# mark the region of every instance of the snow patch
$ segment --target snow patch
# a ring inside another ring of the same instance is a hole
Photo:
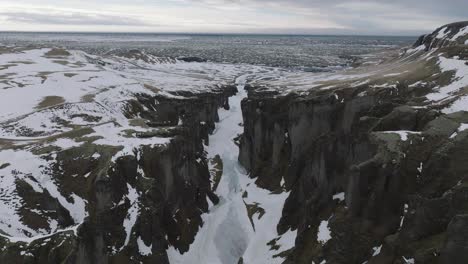
[[[382,247],[382,245],[381,245],[377,247],[374,247],[373,250],[373,255],[371,256],[376,256],[380,254]]]
[[[79,143],[71,139],[67,138],[60,138],[53,142],[52,145],[57,146],[63,150],[72,148],[81,146],[84,143]]]
[[[402,130],[398,131],[382,131],[382,133],[391,134],[397,134],[399,135],[401,140],[403,141],[407,141],[409,135],[420,135],[421,133],[422,132],[409,131]]]
[[[456,41],[459,38],[464,36],[468,34],[468,26],[465,27],[459,30],[460,31],[451,38],[452,41]]]
[[[0,170],[0,184],[1,188],[0,201],[0,229],[9,236],[23,238],[29,238],[55,232],[57,232],[57,226],[52,219],[49,218],[50,230],[38,229],[40,230],[33,230],[23,223],[18,211],[23,205],[21,197],[17,195],[16,180],[22,180],[31,185],[34,191],[42,193],[46,189],[52,197],[56,198],[63,207],[68,210],[76,225],[82,222],[87,215],[86,208],[86,202],[80,197],[73,193],[69,195],[68,199],[63,196],[52,177],[44,170],[52,165],[40,156],[34,156],[31,152],[24,150],[2,150],[0,153],[0,159],[3,164],[11,164]]]
[[[457,92],[464,87],[468,86],[468,66],[466,65],[464,60],[460,60],[451,58],[439,57],[439,66],[442,72],[446,72],[451,71],[456,72],[452,82],[448,85],[440,88],[436,91],[425,96],[430,100],[434,102],[438,102],[452,97]],[[467,96],[463,96],[456,100],[453,104],[447,108],[446,108],[441,111],[447,114],[468,109],[467,108]]]
[[[339,193],[338,193],[334,195],[333,196],[333,200],[339,200],[341,202],[345,200],[345,193],[343,192]]]
[[[327,243],[332,237],[331,236],[331,232],[328,226],[329,220],[322,220],[320,224],[318,229],[317,240],[319,242],[323,244]]]
[[[450,32],[447,27],[445,27],[441,28],[438,32],[438,33],[435,38],[438,39],[442,39],[446,38],[448,33]]]
[[[457,132],[455,132],[449,137],[452,139],[456,137],[459,133],[468,129],[468,124],[462,123],[457,130]]]
[[[137,242],[137,246],[138,244],[139,251],[142,256],[148,256],[148,255],[152,254],[152,245],[151,243],[148,247],[145,243],[141,238],[142,237],[138,237]]]
[[[124,220],[123,225],[124,228],[126,233],[126,237],[123,245],[120,250],[121,250],[126,246],[127,246],[130,240],[131,234],[131,232],[137,220],[139,210],[139,206],[138,202],[139,196],[137,190],[127,183],[127,187],[128,191],[127,197],[130,203],[130,208],[128,209],[128,213]]]

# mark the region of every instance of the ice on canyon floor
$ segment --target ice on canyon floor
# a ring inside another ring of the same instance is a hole
[[[220,196],[220,204],[211,207],[209,212],[202,216],[204,224],[197,234],[194,242],[187,253],[181,254],[171,247],[168,252],[171,263],[223,263],[228,264],[237,263],[241,257],[246,264],[281,263],[284,259],[273,256],[294,246],[297,231],[289,231],[282,235],[277,234],[277,226],[282,214],[282,208],[289,193],[273,194],[269,191],[257,187],[254,179],[249,178],[244,169],[239,165],[237,157],[238,153],[238,148],[233,139],[244,130],[241,128],[242,114],[240,106],[241,100],[247,95],[244,89],[245,79],[249,76],[242,76],[237,80],[239,92],[236,96],[229,98],[230,110],[219,110],[220,121],[216,126],[215,132],[210,137],[210,145],[206,147],[209,159],[219,154],[223,162],[223,174],[216,193]],[[251,221],[247,213],[246,204],[251,205],[255,204],[264,209],[265,215],[254,214]],[[274,250],[267,243],[273,240],[279,246],[279,250]]]

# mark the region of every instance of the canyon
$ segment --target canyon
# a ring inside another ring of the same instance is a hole
[[[468,191],[467,187],[468,115],[468,22],[459,22],[441,27],[417,40],[413,47],[376,54],[357,62],[358,66],[343,71],[319,73],[298,72],[263,66],[186,61],[156,57],[141,51],[99,56],[55,47],[0,47],[0,263],[260,263],[464,263],[468,256]]]

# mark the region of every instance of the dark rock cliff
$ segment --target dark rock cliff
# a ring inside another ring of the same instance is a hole
[[[150,126],[159,129],[153,134],[138,134],[140,138],[156,137],[172,137],[170,144],[159,146],[143,146],[133,155],[122,156],[113,162],[104,162],[117,152],[118,148],[88,144],[58,152],[57,165],[52,169],[63,193],[76,194],[88,201],[88,210],[89,214],[76,231],[66,231],[28,243],[11,241],[0,236],[0,263],[169,263],[166,251],[169,245],[182,252],[187,251],[202,223],[201,216],[208,208],[208,199],[217,204],[218,199],[211,189],[210,177],[203,145],[214,128],[215,122],[219,121],[218,112],[219,107],[229,107],[226,99],[237,92],[235,86],[227,86],[211,92],[193,94],[187,93],[181,94],[175,93],[172,97],[139,95],[135,101],[129,103],[127,107],[127,117],[140,116]],[[153,249],[146,256],[140,252],[138,243],[143,243]],[[64,225],[71,221],[67,210],[62,210],[67,213],[61,217]],[[53,207],[58,203],[51,197],[49,201],[43,201]],[[89,157],[96,152],[102,156],[98,159]]]
[[[440,110],[447,102],[434,106],[425,104],[424,97],[434,87],[428,84],[415,90],[414,79],[417,75],[420,81],[431,79],[430,75],[420,76],[421,72],[414,69],[399,78],[395,86],[365,84],[356,86],[344,83],[333,89],[310,89],[306,95],[294,93],[284,94],[264,86],[249,86],[249,97],[242,102],[245,130],[241,139],[239,160],[248,170],[259,186],[274,191],[282,191],[281,180],[290,194],[283,209],[283,215],[278,227],[279,234],[291,228],[299,230],[294,249],[284,253],[287,257],[286,263],[340,263],[438,263],[465,263],[468,241],[466,235],[467,223],[466,218],[468,197],[466,188],[468,136],[466,132],[454,134],[461,124],[468,121],[468,114],[463,111],[444,115]],[[431,43],[429,48],[445,47],[441,52],[463,54],[468,47],[459,42],[451,50],[445,45],[435,43],[430,36],[418,41],[417,46]],[[325,243],[317,242],[318,227],[322,221],[327,221],[332,238]],[[452,30],[448,34],[451,38],[468,23],[459,23],[444,27]],[[346,199],[342,201],[334,195],[344,192]]]

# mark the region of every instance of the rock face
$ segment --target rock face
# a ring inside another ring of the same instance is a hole
[[[89,168],[92,181],[88,181],[88,186],[77,185],[62,187],[72,193],[82,193],[89,206],[87,217],[77,230],[65,231],[43,239],[39,239],[30,244],[9,242],[7,238],[0,238],[3,249],[0,255],[0,262],[5,263],[130,263],[144,261],[150,263],[168,263],[166,251],[169,244],[183,252],[187,250],[202,223],[200,215],[208,210],[207,198],[217,204],[217,197],[212,191],[207,163],[202,144],[218,120],[217,109],[226,106],[226,99],[237,91],[234,86],[221,88],[218,93],[214,92],[192,96],[186,93],[183,99],[141,96],[130,105],[127,115],[143,116],[149,125],[156,126],[176,127],[165,131],[158,135],[172,138],[169,144],[155,147],[145,146],[133,155],[119,157],[110,167],[104,169],[97,165],[95,159],[84,159],[80,156],[87,152],[91,145],[86,145],[57,153],[59,166],[54,173],[56,179],[63,179],[62,185],[74,184],[65,179]],[[57,203],[54,199],[44,202],[53,210]],[[70,217],[64,209],[63,222],[64,227]],[[150,248],[146,255],[141,253],[144,246]],[[139,137],[152,137],[156,135],[142,134]],[[177,126],[180,119],[183,125]],[[101,152],[102,157],[108,153]]]
[[[439,28],[431,34],[421,36],[415,44],[414,46],[416,47],[421,45],[425,45],[427,52],[431,49],[458,45],[465,44],[468,39],[468,32],[467,28],[468,24],[468,20],[463,22],[459,22],[446,25]]]
[[[239,160],[259,186],[274,191],[281,190],[283,179],[286,189],[291,192],[284,206],[282,218],[277,230],[282,233],[289,229],[297,229],[296,246],[287,253],[286,263],[390,263],[466,263],[466,216],[468,212],[466,187],[468,138],[463,124],[468,122],[468,113],[453,106],[464,98],[467,83],[461,81],[456,88],[452,83],[466,79],[464,62],[468,46],[464,44],[468,34],[468,22],[446,25],[430,35],[421,38],[415,46],[420,48],[409,50],[399,58],[384,66],[389,72],[376,71],[363,81],[335,83],[331,86],[321,86],[296,93],[283,93],[280,82],[250,84],[248,98],[242,102],[245,130],[241,139]],[[454,56],[459,68],[444,69],[444,60]],[[324,226],[332,236],[324,241],[320,233]],[[453,87],[447,94],[442,86]],[[402,67],[399,73],[390,72]],[[431,74],[429,68],[435,69]]]
[[[228,99],[238,92],[232,75],[214,81],[203,75],[199,67],[196,75],[183,76],[185,65],[171,61],[164,61],[139,51],[101,57],[60,49],[9,49],[0,58],[0,63],[24,56],[24,61],[1,69],[13,72],[6,77],[3,89],[13,92],[2,94],[2,106],[9,119],[1,119],[0,138],[0,179],[1,185],[0,206],[0,263],[169,263],[167,252],[169,247],[182,253],[186,252],[203,223],[201,215],[208,211],[208,206],[219,202],[218,196],[213,192],[205,149],[208,139],[219,119],[218,112],[220,108],[229,108]],[[24,94],[29,89],[34,89],[39,98],[25,96],[24,101],[34,101],[30,110],[27,104],[17,108],[7,106],[9,97],[17,91]],[[63,96],[47,96],[41,99],[41,93],[48,94],[49,82],[64,84]],[[38,79],[34,69],[60,68],[58,73],[49,73]],[[152,77],[162,73],[164,80],[158,77],[152,82],[146,77],[139,79],[139,72],[152,71]],[[24,85],[16,74],[32,74]],[[167,68],[182,67],[172,78]],[[20,72],[23,63],[32,66],[29,72]],[[205,65],[207,72],[218,70],[216,65]]]

